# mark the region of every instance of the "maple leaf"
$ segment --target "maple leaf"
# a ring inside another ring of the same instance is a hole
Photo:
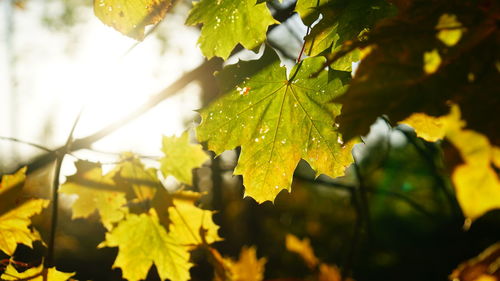
[[[239,260],[235,261],[226,257],[222,257],[216,249],[209,248],[213,258],[212,262],[215,262],[214,267],[216,268],[215,273],[214,281],[259,281],[263,280],[266,260],[265,258],[258,259],[256,253],[256,247],[243,247],[240,252]]]
[[[222,240],[218,234],[218,226],[213,221],[212,216],[214,211],[204,210],[194,205],[198,201],[202,194],[190,191],[179,191],[172,194],[173,202],[174,206],[169,207],[169,217],[172,222],[170,230],[177,238],[177,242],[184,245],[197,245],[203,242],[210,244],[216,241]]]
[[[201,35],[198,42],[204,55],[208,58],[218,56],[227,59],[234,47],[239,43],[244,47],[248,49],[253,49],[258,46],[265,40],[267,30],[270,25],[279,23],[272,16],[265,3],[256,4],[256,0],[203,0],[194,3],[186,22],[189,25],[194,25],[202,23]]]
[[[495,25],[495,16],[499,7],[497,3],[487,11],[478,5],[471,5],[468,1],[445,4],[432,7],[420,1],[408,1],[409,5],[405,8],[400,9],[398,16],[380,21],[367,35],[368,39],[365,44],[373,47],[371,52],[362,60],[346,93],[334,101],[343,104],[342,113],[337,120],[346,139],[366,134],[371,124],[381,115],[387,115],[391,121],[398,122],[417,112],[435,116],[446,114],[449,102],[459,105],[469,128],[486,135],[494,145],[500,145],[500,133],[496,121],[496,112],[500,105],[500,88],[498,67],[494,64],[498,55],[498,40],[499,32]],[[468,26],[466,30],[460,26]]]
[[[160,161],[161,166],[160,169],[164,176],[166,177],[170,175],[175,177],[180,182],[190,185],[192,185],[192,170],[201,166],[205,161],[209,159],[208,157],[199,144],[190,144],[189,140],[189,136],[187,132],[185,132],[179,137],[174,136],[168,137],[163,137],[163,143],[162,150],[165,155]]]
[[[163,19],[171,4],[171,0],[136,0],[132,1],[124,0],[94,0],[94,13],[103,23],[112,27],[123,34],[137,40],[143,40],[144,36],[144,30],[147,25],[155,24],[159,22]]]
[[[287,234],[285,242],[287,250],[296,253],[301,256],[306,263],[308,267],[312,269],[316,267],[319,263],[318,259],[315,255],[310,243],[309,239],[306,238],[302,240],[299,239],[295,236],[291,234]]]
[[[134,214],[128,214],[125,220],[121,221],[112,231],[106,234],[106,240],[97,247],[117,247],[119,248],[117,257],[112,268],[120,267],[124,278],[132,281],[145,279],[150,268],[154,264],[156,267],[159,275],[162,280],[168,279],[179,281],[190,280],[189,269],[193,266],[189,261],[189,256],[188,247],[179,243],[176,236],[166,232],[166,229],[159,222],[158,218],[154,210],[150,210],[150,212],[138,215]]]
[[[66,182],[62,184],[59,190],[62,194],[79,195],[72,207],[72,218],[87,218],[97,210],[104,226],[109,229],[112,228],[112,223],[122,220],[127,211],[124,206],[126,205],[125,190],[117,187],[113,179],[116,173],[116,169],[105,175],[102,174],[101,164],[84,161],[77,161],[75,164],[77,171],[74,175],[68,177]]]
[[[217,75],[225,96],[201,111],[202,121],[197,131],[199,141],[207,141],[208,148],[218,154],[241,145],[241,154],[234,174],[242,175],[245,187],[245,196],[251,196],[258,202],[273,200],[282,189],[290,190],[294,170],[301,158],[305,159],[317,173],[336,177],[344,174],[345,167],[352,163],[351,149],[353,142],[344,145],[340,135],[334,128],[334,118],[339,114],[340,106],[327,102],[343,92],[344,87],[339,79],[328,77],[328,73],[324,71],[317,78],[309,79],[310,75],[324,63],[324,58],[308,58],[293,68],[291,77],[287,78],[286,69],[281,67],[274,51],[266,50],[262,58],[257,61],[240,62],[236,65],[229,66]],[[262,66],[270,60],[274,63]],[[255,73],[250,76],[249,71]]]
[[[37,267],[30,268],[22,272],[18,272],[15,267],[11,264],[9,264],[0,278],[3,280],[24,280],[41,281],[45,280],[50,281],[66,281],[76,274],[74,273],[68,273],[59,271],[54,267],[48,268],[44,268],[42,264]],[[44,270],[47,270],[47,278],[44,280],[43,273]]]
[[[168,229],[170,222],[168,211],[168,207],[173,206],[173,202],[171,197],[158,178],[158,171],[154,168],[146,168],[139,158],[131,153],[124,153],[122,156],[122,161],[116,168],[118,171],[113,179],[121,188],[127,190],[128,205],[130,211],[139,213],[147,211],[150,207],[154,208],[161,224]]]
[[[42,239],[36,230],[30,228],[31,222],[30,217],[40,213],[49,204],[49,200],[39,199],[29,199],[23,198],[22,189],[25,179],[26,168],[22,168],[13,175],[6,175],[2,176],[2,181],[0,185],[0,196],[2,203],[2,208],[8,209],[0,217],[0,251],[12,256],[17,248],[17,244],[22,244],[31,247],[33,242]]]

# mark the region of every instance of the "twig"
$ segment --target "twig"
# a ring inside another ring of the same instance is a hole
[[[441,169],[437,167],[436,163],[432,156],[428,154],[426,150],[419,146],[414,137],[408,132],[401,128],[397,127],[395,129],[401,132],[417,151],[426,162],[432,175],[440,188],[447,199],[449,203],[450,208],[452,212],[456,217],[459,221],[463,222],[464,218],[460,207],[456,198],[450,191],[448,188],[448,186],[439,172]]]
[[[11,137],[0,136],[0,139],[3,140],[15,142],[22,144],[28,145],[39,149],[48,152],[52,152],[52,150],[48,148],[38,144],[27,141],[21,140],[17,138]]]
[[[71,149],[71,145],[73,140],[73,135],[76,127],[80,119],[81,111],[75,121],[65,144],[62,151],[58,152],[54,174],[52,190],[52,202],[51,219],[51,223],[50,234],[48,244],[48,251],[47,258],[45,262],[46,266],[49,267],[54,265],[54,257],[55,239],[57,227],[58,217],[58,200],[59,180],[61,169],[62,164],[65,156]],[[44,272],[43,277],[44,281],[48,280],[47,279],[46,272]]]

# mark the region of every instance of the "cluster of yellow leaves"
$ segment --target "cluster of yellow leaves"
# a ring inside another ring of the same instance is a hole
[[[12,256],[17,248],[17,244],[22,244],[31,247],[33,242],[41,239],[39,233],[34,229],[30,228],[31,222],[30,218],[35,215],[41,213],[42,209],[48,205],[49,201],[42,199],[32,199],[24,198],[22,192],[26,176],[25,177],[26,168],[22,168],[13,175],[3,175],[0,187],[0,196],[2,204],[2,211],[5,211],[0,216],[0,251]]]
[[[118,247],[119,251],[113,267],[121,268],[123,277],[129,280],[138,280],[145,279],[150,269],[154,263],[162,280],[168,279],[179,281],[190,280],[189,270],[193,264],[189,262],[190,256],[189,251],[198,246],[212,243],[222,239],[217,235],[218,227],[212,220],[213,212],[199,208],[195,205],[201,196],[201,193],[186,191],[168,192],[158,177],[160,171],[166,176],[173,175],[182,183],[192,184],[192,169],[199,167],[208,158],[199,145],[189,144],[187,132],[180,137],[164,137],[162,150],[167,155],[160,160],[160,170],[145,167],[137,157],[130,153],[122,154],[122,161],[109,172],[104,175],[100,164],[83,161],[76,162],[77,172],[61,186],[60,193],[78,196],[73,206],[73,218],[85,218],[97,211],[104,226],[108,229],[105,240],[97,247]]]
[[[343,280],[339,270],[336,266],[323,263],[316,257],[310,243],[309,239],[305,238],[302,240],[291,234],[287,234],[285,243],[287,250],[296,253],[303,259],[306,264],[310,269],[315,271],[317,275],[317,280],[322,281],[339,281]]]
[[[500,182],[499,177],[493,166],[500,168],[500,148],[491,145],[487,137],[475,131],[464,129],[466,123],[461,120],[459,106],[452,106],[450,114],[440,117],[433,117],[420,113],[416,113],[400,123],[408,124],[414,128],[418,136],[428,141],[434,141],[445,138],[459,151],[464,163],[455,167],[452,177],[455,188],[457,198],[465,215],[468,219],[474,220],[490,210],[500,208]]]

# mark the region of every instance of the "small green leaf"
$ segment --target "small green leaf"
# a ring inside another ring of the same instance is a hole
[[[161,166],[160,169],[164,176],[166,177],[170,175],[175,177],[178,181],[192,186],[192,170],[201,166],[208,158],[200,144],[190,144],[187,131],[182,136],[178,137],[174,136],[168,137],[163,137],[163,142],[162,151],[166,154],[160,161]]]
[[[248,49],[253,49],[258,46],[265,40],[267,30],[270,25],[278,23],[272,16],[265,3],[256,4],[256,0],[200,0],[202,1],[193,3],[193,7],[189,14],[186,24],[190,25],[203,24],[198,42],[204,55],[208,58],[218,56],[227,59],[231,52],[238,43]]]
[[[311,74],[321,67],[325,58],[310,58],[303,61],[291,71],[292,75],[288,78],[284,67],[280,66],[276,53],[267,49],[262,58],[256,61],[243,62],[227,67],[217,76],[225,95],[207,108],[201,111],[202,122],[197,131],[199,140],[207,142],[209,148],[218,154],[241,145],[242,151],[234,173],[243,175],[244,184],[246,188],[245,196],[251,196],[258,202],[273,200],[282,189],[290,190],[294,170],[300,159],[305,159],[317,173],[336,177],[344,174],[344,169],[353,161],[350,152],[352,143],[344,145],[340,136],[334,128],[334,119],[340,112],[340,106],[328,102],[345,90],[339,78],[330,80],[325,70],[316,78],[310,78]],[[270,61],[274,63],[264,65]]]

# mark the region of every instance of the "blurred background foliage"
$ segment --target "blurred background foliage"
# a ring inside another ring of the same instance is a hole
[[[429,143],[417,138],[409,127],[399,126],[392,128],[381,118],[372,126],[371,133],[354,150],[358,166],[351,166],[344,177],[333,180],[323,176],[315,178],[314,173],[305,162],[301,162],[296,170],[291,193],[281,192],[274,204],[269,202],[259,205],[251,198],[243,198],[242,178],[231,175],[240,151],[229,151],[194,172],[195,178],[194,190],[206,192],[200,203],[204,208],[216,210],[215,221],[220,227],[219,234],[225,240],[214,245],[222,254],[236,258],[244,245],[256,245],[258,256],[267,258],[265,279],[296,280],[311,280],[312,274],[300,257],[285,249],[285,235],[291,233],[301,238],[309,237],[316,254],[322,261],[340,266],[345,273],[351,272],[354,280],[429,280],[446,280],[451,272],[462,262],[475,256],[500,238],[500,211],[491,211],[471,224],[465,221],[454,196],[445,162],[457,160],[443,159],[443,149],[451,149],[447,143]],[[76,280],[121,280],[119,270],[110,270],[118,249],[96,249],[97,244],[104,239],[105,228],[98,222],[97,215],[87,220],[72,220],[68,203],[61,206],[56,252],[58,268],[65,272],[77,271]],[[91,1],[73,0],[50,0],[41,4],[44,11],[40,22],[48,29],[71,36],[78,34],[70,28],[82,20],[81,14],[90,12]],[[212,280],[213,272],[203,251],[197,250],[193,256],[196,265],[192,270],[193,280]],[[300,39],[300,27],[294,27],[293,23],[275,35],[277,45],[287,50],[283,60],[295,51],[293,46],[300,48],[300,44],[290,44],[279,38]],[[199,77],[201,105],[205,105],[217,95],[217,86],[210,73]],[[161,47],[158,55],[171,51],[170,40],[175,40],[175,32],[169,31],[168,25],[159,25],[148,40],[159,40]],[[21,245],[15,255],[15,260],[35,263],[46,249],[38,242],[33,250]],[[42,214],[34,220],[43,237],[48,233],[48,215]],[[50,183],[49,166],[37,175],[38,184]],[[173,13],[184,14],[189,7],[190,1],[179,1]],[[14,1],[15,9],[29,9],[30,1]],[[156,272],[152,269],[147,280],[158,280]]]

